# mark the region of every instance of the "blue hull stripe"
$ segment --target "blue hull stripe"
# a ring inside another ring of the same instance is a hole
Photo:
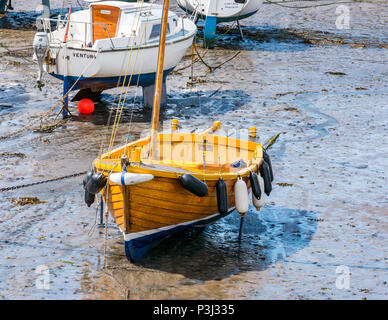
[[[119,86],[123,85],[124,79],[124,75],[120,76],[122,77],[117,76],[111,77],[81,77],[80,79],[74,87],[73,90],[77,90],[82,89],[94,87],[101,88],[102,90]],[[137,85],[145,87],[155,84],[156,72],[150,73],[137,75],[133,75],[132,78],[129,76],[127,76],[125,85],[128,85],[129,78],[131,78],[130,85],[131,86]],[[70,87],[77,81],[78,77],[74,76],[68,76],[67,79]],[[56,74],[50,73],[50,75],[54,77],[63,81],[64,79],[63,75]],[[165,80],[166,76],[176,67],[165,70],[163,75]]]
[[[167,237],[172,235],[180,231],[182,231],[191,227],[198,226],[206,225],[214,222],[221,218],[226,216],[234,210],[233,209],[227,213],[223,215],[219,214],[211,218],[198,221],[191,224],[183,225],[179,225],[171,229],[165,230],[148,235],[130,240],[128,241],[124,241],[125,245],[125,253],[128,260],[132,262],[136,262],[139,258],[146,254],[150,249],[156,246],[159,242]]]

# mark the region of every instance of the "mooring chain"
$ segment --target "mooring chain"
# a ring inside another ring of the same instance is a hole
[[[8,187],[4,188],[0,188],[0,192],[8,191],[17,189],[24,188],[36,185],[44,184],[46,183],[53,182],[70,178],[86,174],[87,172],[88,171],[84,171],[82,172],[76,173],[60,177],[54,178],[47,180],[35,182],[33,183],[16,186]]]

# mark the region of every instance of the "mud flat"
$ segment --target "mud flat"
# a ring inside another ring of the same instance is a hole
[[[388,299],[388,254],[386,245],[388,238],[387,180],[388,162],[388,99],[388,33],[386,29],[388,6],[377,4],[357,2],[350,5],[350,29],[336,29],[336,6],[310,8],[301,10],[265,5],[262,11],[243,22],[246,38],[241,40],[235,31],[218,41],[214,50],[207,51],[197,46],[207,64],[214,67],[240,52],[234,59],[210,73],[200,62],[195,64],[194,75],[198,81],[190,84],[190,51],[168,80],[169,102],[161,117],[167,126],[172,118],[178,118],[185,129],[206,128],[212,120],[221,120],[225,131],[257,125],[263,142],[277,132],[282,133],[271,150],[275,174],[274,191],[259,213],[252,207],[248,213],[241,243],[237,240],[239,217],[234,213],[204,230],[193,230],[165,241],[136,265],[128,263],[123,252],[122,237],[111,220],[108,226],[107,268],[102,269],[104,229],[94,228],[97,221],[96,203],[88,209],[83,201],[82,177],[0,193],[0,297],[4,299],[150,299]],[[74,104],[71,109],[76,117],[49,133],[35,132],[31,129],[0,142],[0,188],[43,180],[87,170],[102,145],[107,146],[109,135],[105,125],[110,112],[114,109],[117,89],[105,92],[92,116],[80,116]],[[37,118],[55,104],[61,92],[61,83],[46,75],[42,92],[35,88],[36,68],[25,45],[32,42],[33,28],[30,23],[18,24],[18,15],[9,16],[8,24],[0,24],[1,42],[9,49],[23,49],[20,53],[1,51],[0,100],[0,136],[16,131]],[[127,134],[132,111],[131,134],[137,137],[148,127],[151,111],[130,99],[116,141],[119,145]],[[340,289],[335,282],[349,269],[349,288]],[[36,196],[42,203],[21,205],[15,199]],[[50,286],[43,289],[38,283],[46,269]],[[55,112],[44,123],[54,122]]]

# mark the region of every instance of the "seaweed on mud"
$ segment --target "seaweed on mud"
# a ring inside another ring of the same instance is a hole
[[[327,71],[329,72],[325,72],[325,74],[333,75],[342,76],[346,75],[346,73],[341,72]]]
[[[10,198],[11,201],[14,205],[19,206],[32,205],[36,204],[47,203],[47,201],[42,201],[40,200],[36,197],[21,197],[18,199],[14,198]]]
[[[286,183],[275,183],[279,186],[284,187],[292,187],[293,185],[294,184]]]
[[[6,158],[4,159],[13,158],[19,158],[23,159],[27,157],[26,156],[24,153],[17,152],[19,153],[2,152],[1,154],[0,152],[0,158]]]

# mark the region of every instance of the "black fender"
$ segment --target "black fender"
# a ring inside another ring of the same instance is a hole
[[[86,187],[86,186],[93,174],[93,170],[91,168],[86,174],[83,180],[83,185],[85,189]]]
[[[208,194],[208,186],[202,181],[189,174],[185,174],[181,176],[180,175],[179,179],[183,187],[187,190],[196,195],[200,197],[207,196]]]
[[[85,189],[90,193],[95,195],[96,194],[102,190],[105,186],[107,182],[107,177],[103,174],[99,172],[95,172],[90,178],[86,184]]]
[[[220,214],[227,214],[228,212],[228,203],[227,186],[222,177],[220,177],[216,184],[217,201],[218,209],[218,210]]]
[[[85,193],[84,198],[85,202],[89,208],[94,202],[95,200],[95,195],[90,193],[86,190],[85,189]]]
[[[264,180],[264,192],[269,196],[272,190],[270,171],[268,163],[265,161],[263,161],[260,167],[260,173]]]
[[[271,182],[273,182],[274,178],[272,166],[272,164],[269,154],[265,151],[267,150],[263,149],[263,157],[265,161],[266,161],[269,166]]]
[[[259,182],[257,176],[257,174],[251,171],[249,177],[252,190],[253,195],[259,200],[260,200],[261,196],[261,190]]]

